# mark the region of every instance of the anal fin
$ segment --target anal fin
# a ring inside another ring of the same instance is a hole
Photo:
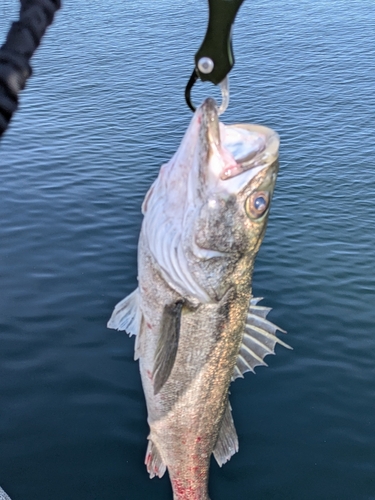
[[[149,437],[148,447],[146,452],[145,463],[147,467],[147,470],[151,478],[157,476],[160,478],[163,476],[166,470],[166,466],[164,463],[156,446]]]
[[[214,456],[217,462],[220,467],[228,461],[238,451],[239,447],[238,442],[238,438],[234,424],[229,401],[228,401],[226,410],[223,419],[217,442],[213,451]]]

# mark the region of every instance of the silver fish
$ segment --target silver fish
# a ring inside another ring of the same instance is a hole
[[[11,500],[10,498],[0,486],[0,500]]]
[[[196,112],[178,150],[170,161],[161,167],[158,177],[147,194],[142,206],[144,217],[139,241],[138,260],[138,288],[115,307],[107,326],[136,335],[135,356],[138,360],[147,406],[150,431],[145,461],[150,477],[161,476],[168,470],[175,500],[209,500],[208,485],[209,464],[212,452],[220,467],[238,450],[238,440],[232,417],[228,394],[230,382],[258,365],[265,365],[264,357],[274,352],[275,343],[289,347],[274,334],[279,328],[266,319],[269,308],[256,305],[260,299],[253,298],[251,286],[254,261],[265,232],[270,204],[277,175],[279,139],[275,132],[263,126],[242,124],[229,126],[219,123],[215,101],[207,98]]]

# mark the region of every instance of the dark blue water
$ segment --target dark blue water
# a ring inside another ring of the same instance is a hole
[[[137,365],[133,360],[133,342],[124,333],[107,330],[105,325],[115,303],[136,286],[136,246],[141,221],[140,204],[159,167],[177,147],[191,116],[183,100],[183,89],[192,70],[193,56],[202,40],[206,23],[207,0],[110,2],[67,0],[35,57],[34,74],[21,98],[21,107],[0,146],[0,484],[14,500],[127,500],[172,498],[168,478],[149,480],[143,462],[147,438],[146,410]],[[236,64],[231,76],[231,105],[223,117],[225,122],[258,122],[277,129],[282,139],[280,172],[266,237],[255,266],[254,292],[274,308],[270,319],[287,329],[292,352],[277,347],[277,356],[267,358],[269,367],[234,383],[231,389],[234,418],[240,441],[240,451],[221,469],[212,464],[210,486],[213,500],[241,499],[276,500],[375,499],[375,42],[374,35],[375,3],[371,0],[247,0],[241,8],[234,33]],[[0,33],[2,40],[19,7],[17,0],[3,0],[0,9]],[[208,86],[193,93],[197,103],[207,92],[218,95]]]

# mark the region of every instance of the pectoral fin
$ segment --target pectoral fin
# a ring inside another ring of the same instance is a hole
[[[183,304],[182,300],[171,305],[165,306],[161,319],[159,339],[155,355],[153,374],[154,386],[154,393],[156,396],[167,380],[172,370],[175,360],[177,352],[180,331],[181,315]]]
[[[221,428],[216,445],[213,451],[214,456],[217,462],[220,467],[228,461],[239,449],[238,444],[238,439],[232,416],[231,409],[229,401],[228,400],[227,408],[224,415],[222,424]]]
[[[250,371],[254,372],[254,368],[259,365],[268,366],[264,361],[265,356],[269,354],[274,354],[274,350],[276,343],[278,343],[289,349],[293,349],[277,337],[275,332],[278,330],[284,333],[287,333],[266,319],[266,317],[271,308],[256,305],[262,299],[254,298],[250,300],[250,305],[246,320],[244,334],[242,343],[233,375],[232,380],[238,377],[242,377],[245,372]]]
[[[130,336],[138,334],[141,326],[142,318],[142,314],[140,304],[139,290],[137,287],[131,294],[126,297],[116,305],[110,319],[107,324],[107,328],[126,331]]]

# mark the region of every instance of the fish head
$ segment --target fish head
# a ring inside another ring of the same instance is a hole
[[[209,98],[198,108],[178,150],[170,162],[163,166],[143,205],[145,215],[144,230],[152,253],[166,281],[182,295],[195,298],[202,302],[219,301],[235,281],[251,278],[254,260],[265,233],[270,206],[278,169],[279,136],[272,129],[258,125],[239,124],[227,126],[219,122],[215,100]]]
[[[219,122],[214,99],[207,99],[200,108],[201,112],[198,147],[198,174],[196,178],[196,205],[198,205],[194,224],[195,242],[198,248],[209,251],[218,252],[230,258],[231,254],[236,259],[246,253],[251,255],[259,249],[265,231],[278,169],[278,155],[279,139],[277,134],[271,129],[257,125],[242,124],[227,126]]]

